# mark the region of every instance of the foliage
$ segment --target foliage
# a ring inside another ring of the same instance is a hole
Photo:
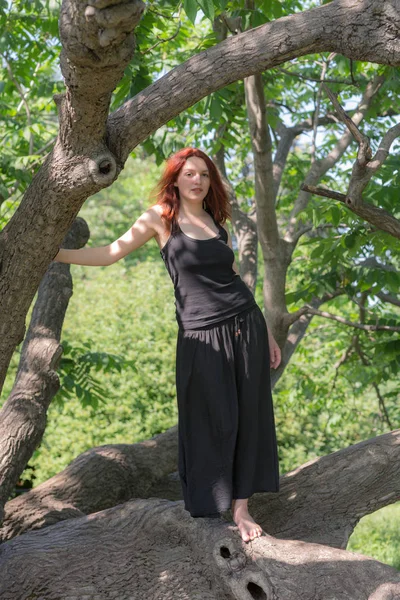
[[[0,229],[4,226],[17,207],[21,198],[57,133],[57,117],[52,95],[62,90],[57,62],[60,46],[58,38],[58,3],[47,0],[15,0],[11,2],[3,2],[0,6],[0,137],[2,147],[2,154],[0,160]]]
[[[132,366],[129,362],[117,355],[104,352],[98,352],[92,351],[94,344],[92,340],[83,341],[81,346],[72,345],[67,341],[63,341],[63,353],[58,369],[60,380],[60,389],[54,398],[53,403],[63,404],[75,396],[81,401],[82,407],[90,406],[97,410],[100,402],[104,404],[108,401],[101,381],[93,375],[93,371],[97,372],[101,371],[104,374],[116,371],[121,374],[123,368],[127,369]]]

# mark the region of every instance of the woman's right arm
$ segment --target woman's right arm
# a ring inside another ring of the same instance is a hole
[[[94,247],[87,247],[79,249],[60,249],[58,253],[53,260],[58,262],[90,266],[107,266],[116,262],[131,252],[142,246],[158,233],[163,225],[158,207],[153,206],[140,216],[126,233],[110,244],[106,246]]]

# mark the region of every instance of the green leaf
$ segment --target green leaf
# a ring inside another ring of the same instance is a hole
[[[356,235],[354,232],[350,234],[346,236],[345,235],[344,241],[346,248],[350,249],[354,247],[356,242]]]
[[[310,258],[312,259],[316,259],[321,257],[322,251],[321,246],[317,245],[319,246],[315,247],[311,253]]]
[[[222,107],[220,102],[217,97],[214,96],[211,101],[210,108],[210,114],[212,118],[219,121],[221,119],[222,115]]]
[[[212,22],[214,19],[215,14],[214,11],[214,6],[212,0],[197,0],[197,4],[199,5],[205,16],[211,20]]]
[[[198,10],[198,6],[196,0],[184,0],[184,9],[186,14],[190,21],[191,21],[194,25]]]
[[[336,206],[332,205],[330,208],[330,211],[332,222],[335,226],[338,226],[340,222],[341,217],[341,213],[340,209]]]
[[[72,390],[74,387],[74,381],[70,376],[66,375],[63,379],[63,384],[68,390]]]

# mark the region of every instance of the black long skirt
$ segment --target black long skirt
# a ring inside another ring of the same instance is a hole
[[[179,450],[178,466],[185,507],[193,517],[214,517],[231,508],[232,499],[248,498],[255,492],[279,492],[279,471],[276,436],[270,378],[270,363],[267,327],[261,309],[257,305],[214,326],[193,330],[179,329],[176,352],[176,383],[179,418],[178,422]]]

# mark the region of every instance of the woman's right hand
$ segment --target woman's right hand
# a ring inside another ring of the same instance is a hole
[[[126,233],[110,244],[106,246],[94,247],[86,247],[78,249],[60,249],[53,260],[64,263],[91,266],[106,266],[111,265],[145,244],[152,238],[159,233],[163,226],[158,205],[154,205],[140,216]]]

